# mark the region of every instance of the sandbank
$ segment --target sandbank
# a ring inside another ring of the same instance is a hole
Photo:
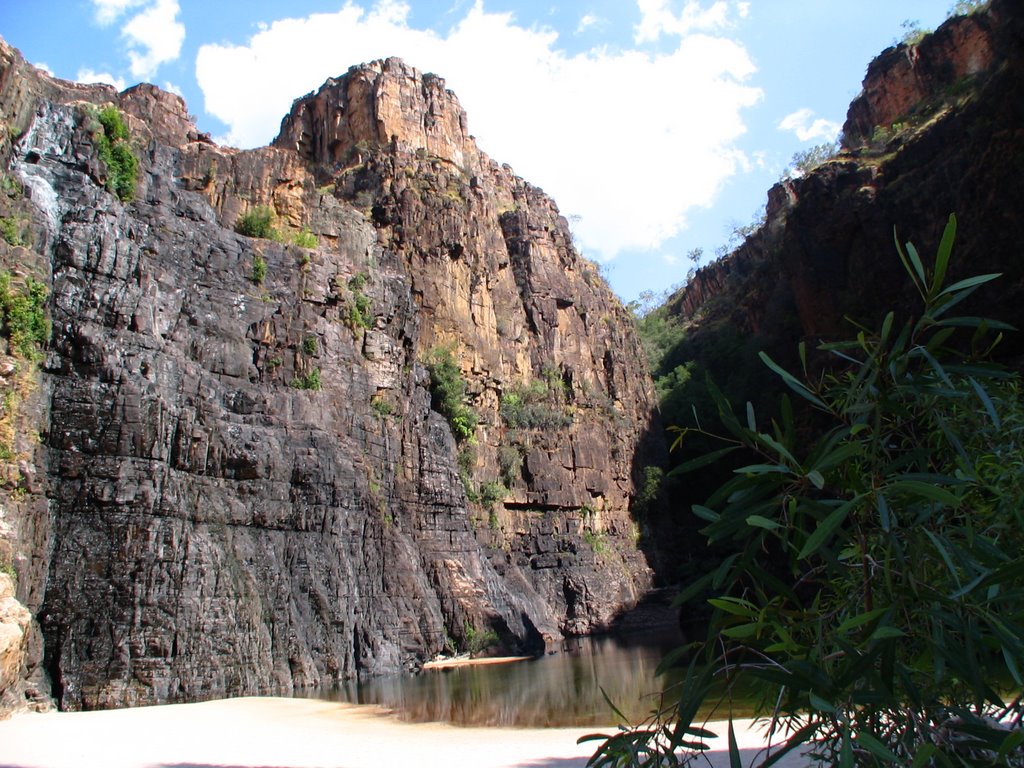
[[[583,768],[595,745],[575,743],[580,736],[597,731],[612,733],[614,728],[511,729],[507,728],[467,728],[435,723],[409,724],[380,708],[317,700],[270,697],[246,697],[196,703],[77,713],[18,714],[0,724],[0,765],[4,768],[213,768],[357,768],[383,766],[466,768]],[[744,754],[744,765],[750,765],[764,737],[746,720],[738,724],[737,740]],[[721,748],[709,754],[711,766],[729,766],[725,746],[725,727],[719,728]],[[806,764],[792,756],[777,765],[789,768]]]

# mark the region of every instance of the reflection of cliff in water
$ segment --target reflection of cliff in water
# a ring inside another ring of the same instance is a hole
[[[666,682],[654,675],[664,653],[682,642],[678,632],[668,629],[654,634],[647,632],[643,636],[574,638],[565,641],[561,652],[528,661],[494,665],[469,666],[427,671],[414,675],[374,678],[320,693],[321,697],[357,703],[377,705],[396,710],[402,719],[419,722],[437,721],[469,726],[555,727],[613,725],[619,721],[602,694],[602,689],[630,721],[639,721],[657,705],[657,693]]]

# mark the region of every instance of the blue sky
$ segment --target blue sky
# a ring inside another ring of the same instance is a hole
[[[221,142],[242,147],[260,146],[272,140],[292,100],[359,62],[393,55],[444,77],[463,105],[480,148],[553,196],[570,222],[583,255],[600,263],[614,290],[627,302],[647,289],[658,293],[686,279],[689,252],[700,247],[707,262],[737,226],[750,222],[796,152],[833,138],[873,56],[902,36],[904,20],[932,29],[944,20],[954,0],[863,0],[856,4],[831,0],[526,0],[318,0],[197,2],[193,0],[5,0],[0,11],[0,34],[31,62],[64,79],[111,82],[122,88],[144,80],[183,94],[200,127]]]

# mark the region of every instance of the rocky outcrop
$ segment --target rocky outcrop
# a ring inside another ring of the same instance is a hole
[[[83,90],[42,76],[5,47],[0,99],[14,134],[7,174],[22,186],[50,293],[52,335],[40,372],[38,489],[41,514],[9,540],[20,591],[42,630],[53,694],[64,709],[107,707],[303,689],[366,673],[393,672],[493,632],[505,649],[539,649],[562,635],[600,630],[647,588],[650,578],[628,509],[653,417],[653,397],[628,316],[590,265],[579,257],[554,202],[476,149],[457,101],[440,80],[392,59],[358,67],[296,103],[273,146],[249,152],[217,147],[190,123],[182,100],[153,88]],[[107,101],[123,110],[142,169],[132,202],[121,202],[103,187],[109,172],[99,157],[91,105]],[[432,404],[427,358],[445,348],[458,366],[479,426],[461,444]],[[240,215],[269,207],[278,237],[257,239],[235,233]],[[531,420],[509,415],[516,398],[529,400]]]
[[[1006,11],[996,2],[996,7],[984,13],[976,13],[947,22],[915,44],[901,44],[886,50],[870,63],[862,90],[850,106],[843,130],[843,145],[848,148],[856,148],[869,143],[878,129],[889,129],[892,125],[944,102],[950,91],[969,87],[971,79],[989,74],[997,63],[1014,53],[1005,47],[1013,42],[1001,34],[999,28],[1007,24]]]
[[[1016,3],[994,0],[987,10],[949,20],[918,45],[887,50],[869,67],[861,95],[852,102],[844,131],[844,151],[805,176],[780,182],[769,194],[766,226],[701,279],[672,299],[688,317],[719,295],[724,306],[744,301],[744,312],[730,312],[742,334],[769,328],[766,315],[781,306],[793,306],[801,335],[813,346],[818,340],[844,334],[848,316],[871,324],[890,308],[913,308],[917,304],[893,247],[894,229],[901,241],[912,240],[922,254],[933,254],[950,212],[958,215],[959,229],[951,279],[989,272],[1003,272],[1003,277],[978,295],[977,311],[1022,326],[1020,294],[1024,271],[1017,256],[1024,232],[1018,213],[1024,203],[1024,128],[1024,57],[1024,19]],[[1000,352],[1012,358],[1024,349],[1020,339],[1008,338]],[[765,338],[765,344],[791,348],[798,338]]]

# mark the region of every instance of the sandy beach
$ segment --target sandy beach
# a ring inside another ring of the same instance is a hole
[[[456,768],[578,768],[585,765],[594,745],[576,743],[579,736],[595,731],[591,728],[545,729],[465,728],[439,724],[409,724],[378,708],[306,699],[251,697],[197,703],[80,713],[20,714],[0,723],[0,766],[23,768],[258,768],[360,768],[372,766],[416,766]],[[737,736],[748,766],[763,738],[746,723]],[[723,726],[722,748],[711,754],[711,766],[728,766]],[[803,765],[796,760],[779,763],[784,766]]]

